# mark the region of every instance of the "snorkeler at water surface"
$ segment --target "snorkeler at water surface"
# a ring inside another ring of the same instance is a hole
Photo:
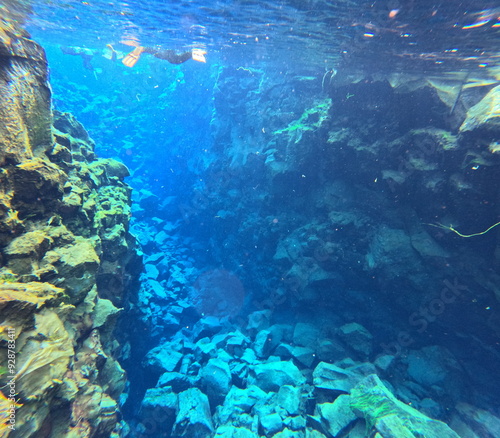
[[[181,64],[191,59],[201,62],[206,62],[205,56],[206,52],[200,49],[195,49],[178,54],[173,49],[161,49],[141,46],[134,41],[122,41],[123,44],[135,46],[135,49],[133,50],[122,59],[123,64],[129,67],[133,67],[137,62],[142,54],[145,53],[151,54],[157,58],[167,61],[172,64]]]
[[[199,49],[194,49],[180,53],[170,49],[165,49],[140,46],[136,41],[125,40],[120,42],[126,45],[135,47],[131,52],[124,56],[122,52],[116,51],[111,44],[107,44],[104,50],[73,46],[61,46],[60,48],[63,53],[68,55],[79,56],[82,58],[84,67],[89,70],[94,71],[92,60],[96,54],[100,54],[104,57],[114,62],[123,56],[122,63],[128,67],[133,67],[139,59],[142,53],[146,53],[151,54],[157,58],[167,61],[172,64],[181,64],[191,59],[205,63],[206,61],[205,57],[206,51]]]

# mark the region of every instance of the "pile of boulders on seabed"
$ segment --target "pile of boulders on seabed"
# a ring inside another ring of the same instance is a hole
[[[336,336],[323,337],[318,327],[310,323],[270,324],[270,311],[262,310],[250,314],[248,323],[243,332],[225,318],[204,316],[192,327],[181,327],[172,338],[149,351],[143,363],[149,372],[159,376],[156,386],[147,390],[140,409],[141,422],[136,427],[137,436],[174,437],[274,437],[321,438],[325,437],[378,438],[423,437],[427,438],[468,437],[493,437],[500,428],[500,420],[488,412],[460,401],[460,371],[451,353],[443,347],[429,346],[403,357],[383,354],[370,361],[373,339],[368,330],[358,323],[348,323],[338,328]],[[397,387],[388,382],[396,380],[398,374],[407,376],[406,381]],[[447,403],[453,403],[454,409],[449,409]]]

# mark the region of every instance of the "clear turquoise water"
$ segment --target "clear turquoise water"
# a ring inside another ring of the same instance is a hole
[[[124,39],[135,39],[146,45],[158,45],[175,48],[188,47],[202,47],[208,50],[212,60],[230,59],[239,62],[280,61],[291,69],[300,66],[329,67],[347,59],[355,66],[384,69],[397,65],[399,69],[431,69],[437,66],[454,69],[474,66],[478,62],[465,60],[470,56],[492,61],[500,42],[499,28],[492,27],[498,20],[498,1],[449,0],[440,2],[428,1],[364,1],[360,0],[328,1],[324,0],[288,1],[184,1],[112,2],[96,0],[92,1],[39,1],[33,3],[34,15],[30,18],[28,28],[37,38],[49,43],[100,49],[109,43],[116,43]],[[478,27],[466,28],[477,22],[485,23]]]
[[[437,75],[499,79],[498,66],[500,35],[498,1],[314,1],[147,1],[116,2],[100,1],[36,1],[25,27],[47,51],[55,109],[73,112],[91,134],[99,156],[116,158],[126,163],[133,174],[129,181],[135,192],[152,191],[162,202],[170,196],[177,196],[177,203],[161,212],[163,220],[177,225],[167,254],[181,266],[203,270],[226,263],[236,273],[251,297],[280,282],[282,273],[273,263],[275,248],[267,241],[279,242],[272,225],[277,223],[282,237],[300,231],[305,222],[326,221],[319,206],[317,217],[311,218],[296,201],[315,191],[321,182],[314,181],[314,169],[308,168],[307,179],[299,172],[276,179],[265,194],[266,175],[250,165],[239,172],[222,174],[227,181],[217,180],[225,148],[234,145],[260,153],[269,146],[256,144],[263,126],[253,126],[253,120],[260,120],[259,107],[252,113],[239,113],[241,100],[259,93],[265,75],[280,84],[280,75],[305,86],[301,93],[326,98],[324,87],[331,69],[342,69],[361,76],[367,83],[352,90],[346,85],[335,95],[332,130],[357,129],[366,142],[388,142],[405,133],[406,127],[426,128],[430,119],[427,102],[413,103],[411,114],[402,111],[399,119],[384,118],[398,102],[387,99],[389,87],[370,87],[376,74],[411,72],[416,76]],[[383,300],[374,299],[380,291],[370,290],[372,278],[359,276],[361,261],[354,266],[346,266],[359,255],[360,261],[371,245],[365,233],[372,226],[404,228],[405,215],[392,216],[405,201],[427,218],[444,217],[446,207],[471,230],[484,230],[497,219],[491,201],[494,197],[488,179],[480,180],[480,172],[449,160],[450,172],[460,172],[484,190],[480,193],[461,192],[449,198],[441,193],[443,212],[428,211],[426,200],[407,192],[395,201],[396,208],[385,210],[387,199],[392,199],[387,187],[380,189],[380,170],[375,159],[373,177],[366,167],[358,171],[355,160],[336,163],[333,152],[330,159],[343,184],[337,185],[339,208],[362,210],[369,220],[363,230],[338,239],[339,251],[339,280],[331,290],[343,297],[344,312],[334,315],[334,326],[355,319],[365,323],[385,344],[396,338],[385,327],[377,334],[377,318],[399,321],[403,330],[408,330],[408,315],[391,311],[391,290]],[[481,294],[480,307],[465,301],[447,308],[443,316],[423,334],[415,334],[415,352],[423,345],[445,344],[467,363],[469,353],[460,346],[460,333],[448,342],[449,333],[471,314],[479,314],[494,305],[487,294]],[[145,54],[134,68],[125,67],[120,60],[132,49],[122,41],[133,40],[143,45],[179,50],[206,49],[207,63],[188,62],[177,67]],[[482,381],[495,378],[496,357],[493,332],[480,326],[463,328],[484,335],[483,344],[495,359],[484,360],[484,374],[470,364],[471,373],[480,381],[487,402],[496,398]],[[305,111],[277,95],[274,100],[290,104],[285,114],[269,105],[265,116],[273,120],[283,117],[283,129]],[[150,337],[142,337],[136,343],[152,349],[163,335],[161,305],[156,306],[155,324],[148,325]],[[137,396],[127,414],[136,415],[146,388],[156,385],[141,374],[129,370]],[[244,126],[242,138],[236,135],[221,145],[214,140],[218,121]],[[485,240],[467,243],[467,250],[487,259],[496,244]],[[144,224],[145,234],[156,233],[152,212],[145,210],[135,218],[135,232]],[[314,322],[316,315],[309,307],[278,316],[283,323],[305,315]],[[360,200],[348,198],[358,172],[367,188]],[[433,236],[451,251],[459,250],[464,243],[443,234]],[[477,197],[477,210],[462,213],[460,202]],[[428,270],[446,276],[450,267],[437,265]],[[318,313],[331,311],[329,300],[317,304]],[[431,163],[447,167],[441,156],[427,157]],[[418,295],[409,305],[408,314],[419,308]],[[181,217],[185,205],[193,215],[188,222]],[[323,149],[311,144],[321,163]],[[111,59],[108,44],[116,50],[118,59]],[[227,101],[218,86],[233,93]],[[219,224],[229,216],[230,230]],[[305,230],[299,245],[310,238]],[[199,205],[209,199],[216,207]],[[443,127],[445,115],[435,123]],[[358,287],[368,284],[367,289],[358,293]]]

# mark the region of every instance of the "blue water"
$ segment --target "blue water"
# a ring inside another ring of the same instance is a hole
[[[36,2],[25,27],[47,52],[55,110],[74,113],[96,143],[96,154],[125,162],[132,174],[127,181],[134,189],[132,230],[141,244],[145,265],[140,288],[122,319],[133,353],[123,360],[131,385],[122,399],[124,418],[132,426],[131,436],[175,436],[174,419],[155,420],[150,414],[169,397],[167,387],[178,393],[188,388],[200,388],[209,396],[215,428],[230,425],[234,430],[258,430],[257,436],[305,436],[307,415],[321,416],[316,405],[333,402],[336,396],[316,388],[299,412],[286,414],[276,400],[244,409],[228,396],[221,379],[210,380],[203,370],[222,373],[213,358],[229,365],[232,391],[247,389],[254,382],[269,395],[280,388],[254,377],[262,364],[291,360],[309,380],[320,361],[351,370],[362,364],[382,377],[399,400],[464,432],[463,436],[494,437],[497,417],[487,430],[465,413],[464,403],[500,418],[498,371],[500,365],[498,299],[498,227],[476,237],[460,237],[449,226],[467,235],[484,231],[500,220],[498,155],[487,150],[499,139],[499,128],[458,135],[467,110],[500,82],[498,60],[500,44],[500,4],[490,1],[230,1],[185,1],[112,2],[90,1]],[[122,42],[132,40],[143,46],[181,51],[206,50],[206,63],[191,60],[176,66],[145,52],[132,69],[121,62],[133,47]],[[432,90],[409,86],[422,80],[445,81],[462,90],[447,107]],[[154,357],[163,357],[162,351],[183,353],[178,364],[153,366]],[[258,417],[281,415],[276,431],[265,422],[255,426]],[[407,89],[395,91],[394,81],[404,72]],[[447,136],[458,136],[458,143],[448,148],[443,145]],[[226,418],[232,407],[242,418]]]
[[[139,40],[146,46],[157,44],[174,48],[187,47],[203,47],[209,51],[212,63],[218,60],[252,63],[261,60],[272,60],[273,64],[284,62],[288,68],[312,66],[316,68],[324,64],[330,65],[338,59],[355,57],[358,64],[401,56],[416,59],[427,56],[463,62],[469,56],[494,56],[499,43],[495,24],[498,20],[498,3],[493,1],[449,1],[437,3],[429,1],[413,2],[344,1],[340,2],[322,1],[294,2],[219,1],[206,4],[200,1],[170,2],[155,0],[144,3],[95,1],[38,2],[34,5],[35,14],[30,21],[34,33],[48,43],[100,49],[106,44],[131,39]],[[406,67],[414,70],[414,63]]]

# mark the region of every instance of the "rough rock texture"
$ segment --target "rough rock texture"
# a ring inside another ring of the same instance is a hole
[[[424,436],[428,438],[460,438],[457,434],[444,423],[427,417],[415,409],[397,400],[383,384],[375,374],[367,377],[356,386],[351,393],[350,407],[357,415],[362,416],[370,427],[374,427],[383,438],[412,437]]]
[[[52,137],[50,129],[52,123],[51,112],[51,93],[48,81],[47,63],[44,52],[29,36],[6,17],[1,29],[0,56],[2,63],[0,79],[0,95],[2,99],[2,104],[0,110],[0,118],[2,122],[0,126],[0,165],[10,162],[19,163],[33,158],[42,156],[52,145]]]
[[[186,437],[208,438],[212,436],[214,430],[211,418],[208,397],[196,388],[191,388],[179,394],[178,410],[173,430],[173,436]]]
[[[491,348],[500,333],[500,319],[495,304],[498,299],[498,227],[476,240],[461,237],[452,230],[483,231],[498,221],[499,166],[496,119],[467,131],[459,129],[467,115],[484,111],[484,120],[489,117],[487,104],[471,109],[489,95],[486,87],[467,87],[461,82],[396,74],[390,77],[324,78],[298,75],[293,71],[227,66],[216,66],[211,125],[214,138],[212,160],[203,155],[204,171],[193,170],[193,192],[178,189],[167,200],[141,177],[138,182],[147,186],[137,194],[135,210],[143,219],[134,226],[146,251],[147,271],[137,304],[149,337],[138,360],[145,359],[146,373],[136,380],[142,385],[146,377],[157,393],[180,393],[196,387],[208,397],[216,436],[331,437],[389,437],[393,428],[402,436],[417,436],[432,429],[445,436],[455,436],[448,426],[479,431],[494,423],[499,384],[491,377],[500,363],[500,355]],[[351,394],[362,405],[358,385],[367,376],[376,373],[387,382],[388,391],[375,389],[355,419],[350,408]],[[148,396],[147,403],[155,412],[162,407],[162,401]],[[402,415],[385,415],[377,411],[379,405]],[[222,267],[231,275],[211,275]],[[482,132],[496,133],[484,138]]]
[[[355,421],[356,417],[350,407],[350,397],[347,395],[341,395],[332,403],[328,403],[318,404],[316,408],[325,428],[332,436],[336,436],[351,423]]]
[[[460,132],[471,131],[477,129],[482,129],[492,131],[494,132],[500,128],[500,86],[497,86],[487,93],[482,100],[467,111],[467,116],[460,128]]]
[[[10,20],[4,16],[0,29],[0,230],[0,378],[2,386],[0,397],[15,395],[8,403],[16,403],[15,421],[4,422],[6,410],[2,409],[1,437],[109,437],[117,434],[120,428],[118,398],[125,388],[126,378],[123,369],[113,357],[119,350],[113,331],[117,316],[141,264],[136,252],[135,240],[128,231],[131,190],[122,180],[128,174],[125,166],[112,160],[98,160],[93,151],[93,143],[81,125],[70,115],[51,112],[50,88],[47,82],[47,66],[43,50]]]
[[[384,416],[367,432],[364,417],[353,421],[345,402],[364,376],[378,372],[395,396],[376,397],[365,406],[373,421],[380,398],[398,408],[411,406],[472,436],[493,431],[497,423],[494,408],[498,403],[499,381],[491,378],[499,370],[500,356],[493,348],[500,332],[500,320],[496,304],[500,297],[498,268],[500,260],[499,227],[478,238],[464,238],[452,231],[479,232],[498,222],[499,164],[497,91],[467,83],[467,79],[425,77],[408,74],[378,75],[371,71],[359,76],[319,71],[301,72],[301,64],[277,71],[261,59],[243,66],[212,64],[213,95],[193,91],[203,73],[166,69],[184,80],[170,80],[162,69],[162,82],[175,84],[166,93],[160,88],[120,104],[115,86],[75,92],[78,108],[97,121],[93,131],[107,139],[116,135],[113,111],[123,112],[141,140],[155,139],[155,109],[178,112],[178,96],[192,103],[182,124],[171,123],[164,136],[167,156],[173,158],[173,173],[156,166],[158,149],[142,150],[130,135],[114,152],[133,163],[148,163],[133,176],[139,187],[134,210],[142,220],[134,225],[148,257],[143,290],[136,300],[142,322],[126,329],[135,333],[129,364],[140,389],[149,388],[141,405],[140,397],[128,397],[141,408],[137,424],[137,437],[171,435],[175,406],[181,393],[192,394],[183,398],[184,413],[177,418],[176,431],[188,436],[187,421],[196,420],[201,434],[212,434],[209,416],[218,436],[330,437],[333,432],[351,438],[389,435],[393,427],[403,436],[411,436],[411,423]],[[51,160],[64,168],[72,186],[64,191],[60,214],[67,229],[92,239],[95,230],[83,224],[102,222],[107,232],[98,234],[114,251],[101,256],[97,274],[100,297],[94,302],[95,289],[78,306],[81,316],[96,302],[92,328],[104,327],[122,308],[109,291],[121,285],[112,278],[126,245],[118,245],[125,230],[113,219],[124,215],[108,198],[110,177],[124,178],[125,169],[94,158],[87,136],[69,116],[54,120],[55,147],[50,151]],[[60,189],[57,172],[36,163],[32,180],[56,194]],[[12,248],[12,264],[30,274],[32,257],[19,240]],[[53,243],[29,229],[34,254],[43,253]],[[87,186],[79,184],[79,171],[64,167],[70,160],[88,164]],[[197,399],[206,407],[196,419],[188,401]],[[96,180],[107,181],[99,196],[88,195]],[[67,283],[75,305],[86,293]],[[66,266],[70,273],[80,266],[92,266],[93,254],[88,253],[79,266]],[[108,99],[88,99],[107,89],[114,91]],[[19,205],[32,201],[26,193],[16,199]],[[210,361],[214,377],[203,371]],[[423,418],[414,411],[404,411],[404,415]],[[123,83],[134,96],[135,84]],[[211,132],[214,141],[198,141]],[[152,114],[140,111],[145,101]],[[48,260],[56,269],[59,260],[55,257]],[[222,268],[231,275],[216,275]],[[425,417],[423,424],[436,425]],[[5,233],[6,245],[13,239]]]

